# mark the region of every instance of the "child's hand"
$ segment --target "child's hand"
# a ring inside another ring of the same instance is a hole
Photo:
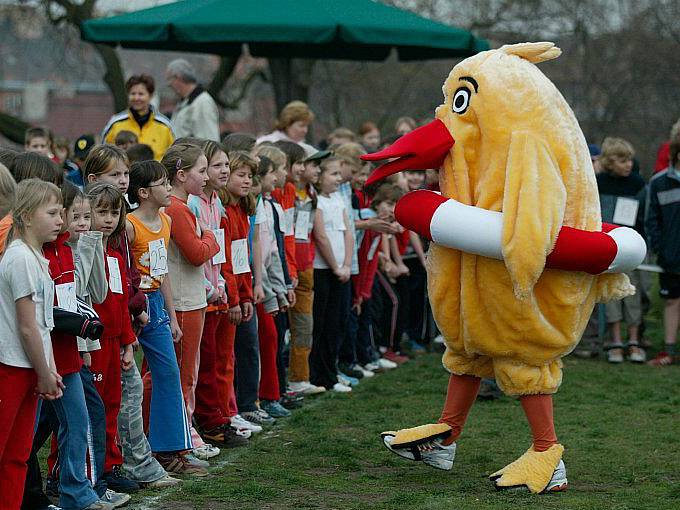
[[[378,218],[371,218],[366,220],[368,229],[381,233],[388,234],[394,234],[398,233],[398,229],[394,223]]]
[[[89,368],[91,365],[91,355],[89,352],[85,352],[84,354],[83,352],[83,365]]]
[[[125,371],[129,370],[134,362],[134,351],[132,345],[127,345],[123,347],[121,355],[121,368]]]
[[[241,305],[242,311],[242,322],[247,322],[251,320],[253,315],[253,304],[250,302],[246,302]]]
[[[346,266],[343,265],[338,267],[333,271],[336,276],[340,281],[340,282],[344,283],[348,281],[350,276],[350,268]]]
[[[359,300],[352,305],[352,309],[356,314],[357,316],[361,315],[362,303],[362,301],[360,297]]]
[[[135,322],[139,327],[143,327],[147,325],[149,321],[149,319],[148,315],[146,311],[143,311],[135,318]]]
[[[289,308],[291,308],[295,307],[296,301],[296,295],[293,289],[289,289],[287,292],[287,298],[289,302]]]
[[[397,265],[397,269],[399,273],[399,276],[405,275],[409,275],[410,274],[410,270],[409,269],[403,262],[399,262]]]
[[[177,343],[182,338],[183,334],[178,324],[177,319],[174,317],[170,319],[170,325],[171,333],[173,338],[173,342]]]
[[[241,323],[242,317],[242,312],[240,306],[236,305],[236,306],[229,309],[228,312],[229,320],[232,324],[237,325]]]
[[[292,278],[292,281],[293,289],[296,289],[298,285],[299,281],[299,279],[297,278]]]
[[[51,401],[62,397],[64,385],[61,381],[61,377],[55,372],[51,371],[44,376],[39,376],[37,381],[36,392],[40,399]]]
[[[253,300],[255,304],[257,304],[263,301],[265,296],[263,288],[261,284],[256,284],[253,288]]]
[[[222,285],[218,287],[219,297],[219,301],[223,304],[228,304],[228,297],[225,289]]]

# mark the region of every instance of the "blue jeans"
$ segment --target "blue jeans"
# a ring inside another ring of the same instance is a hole
[[[64,389],[62,398],[43,404],[40,415],[39,429],[43,420],[49,421],[49,410],[51,409],[59,421],[59,430],[57,435],[60,463],[60,495],[59,506],[66,510],[79,510],[90,505],[99,499],[86,475],[86,459],[88,448],[88,436],[90,432],[87,405],[80,373],[77,372],[63,376]]]
[[[163,297],[159,290],[147,294],[149,309],[149,323],[143,329],[138,338],[143,350],[151,374],[152,388],[149,423],[149,443],[153,452],[173,452],[192,449],[191,434],[181,389],[180,375],[167,313]]]
[[[235,391],[239,413],[257,411],[257,404],[260,376],[260,370],[259,343],[257,325],[257,317],[254,312],[250,321],[239,324],[236,329],[235,340]]]
[[[105,464],[106,448],[106,433],[105,410],[104,404],[93,382],[93,376],[89,368],[83,365],[80,371],[81,379],[83,386],[91,433],[90,442],[91,448],[89,452],[90,458],[90,465],[93,466],[94,476],[94,490],[101,498],[105,493],[107,488],[106,481],[103,476]]]

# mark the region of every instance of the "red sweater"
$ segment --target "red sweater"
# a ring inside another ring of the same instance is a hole
[[[58,236],[55,241],[43,244],[43,252],[45,257],[49,262],[49,271],[55,285],[75,282],[75,270],[72,250],[66,243],[69,237],[69,232],[64,232]],[[82,361],[78,349],[77,341],[75,336],[53,331],[51,337],[57,371],[62,376],[71,374],[79,371],[82,365]],[[57,305],[56,290],[53,304]]]
[[[110,285],[105,301],[100,304],[94,304],[93,308],[97,312],[104,327],[102,339],[107,339],[120,338],[121,345],[127,345],[135,342],[136,337],[133,331],[128,306],[128,286],[124,263],[122,258],[117,251],[109,247],[106,251],[106,257],[111,257],[117,259],[122,281],[122,293],[112,293]],[[105,263],[105,267],[107,279],[110,279],[108,259]]]
[[[212,257],[219,252],[219,246],[213,232],[209,230],[202,231],[200,238],[196,232],[197,224],[197,219],[184,201],[171,195],[171,205],[165,209],[165,213],[172,219],[171,230],[171,239],[177,246],[182,255],[186,260],[190,264],[197,267],[202,265]]]
[[[286,213],[291,209],[295,210],[296,189],[294,184],[287,182],[283,188],[277,188],[272,192],[272,196],[281,206]],[[296,248],[295,237],[293,227],[291,235],[284,236],[284,240],[286,261],[290,277],[297,280]]]
[[[360,299],[365,301],[371,298],[374,279],[378,268],[380,245],[382,234],[371,230],[366,230],[363,237],[358,253],[359,269],[359,274],[352,276],[353,290],[353,303],[358,303]]]
[[[236,306],[236,304],[253,301],[252,276],[250,272],[237,275],[233,275],[232,271],[231,256],[231,241],[242,239],[247,239],[250,227],[248,216],[239,204],[226,206],[226,218],[223,218],[222,225],[225,226],[225,243],[227,263],[222,265],[222,275],[227,281],[230,307]],[[230,285],[228,277],[232,278],[232,282]],[[232,291],[232,287],[237,288],[236,292]],[[229,235],[229,242],[226,241],[227,235]],[[237,296],[237,301],[231,296]]]
[[[121,257],[124,262],[123,266],[127,283],[128,307],[130,313],[134,317],[136,317],[147,309],[146,302],[146,296],[140,289],[141,278],[136,265],[133,260],[126,231],[124,229],[119,238],[118,244],[113,248]]]

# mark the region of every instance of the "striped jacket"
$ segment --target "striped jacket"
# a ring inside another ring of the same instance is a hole
[[[121,112],[111,117],[104,129],[101,136],[103,143],[114,144],[115,138],[119,132],[125,130],[130,131],[136,134],[138,138],[138,142],[149,145],[153,151],[155,160],[160,160],[167,149],[174,142],[175,136],[171,122],[168,118],[156,111],[150,105],[151,111],[151,116],[144,126],[140,127],[129,109]]]

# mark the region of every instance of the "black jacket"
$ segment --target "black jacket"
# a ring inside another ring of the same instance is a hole
[[[646,204],[645,229],[650,247],[658,256],[657,262],[664,270],[674,273],[680,273],[680,176],[668,169],[653,176],[649,183]]]

